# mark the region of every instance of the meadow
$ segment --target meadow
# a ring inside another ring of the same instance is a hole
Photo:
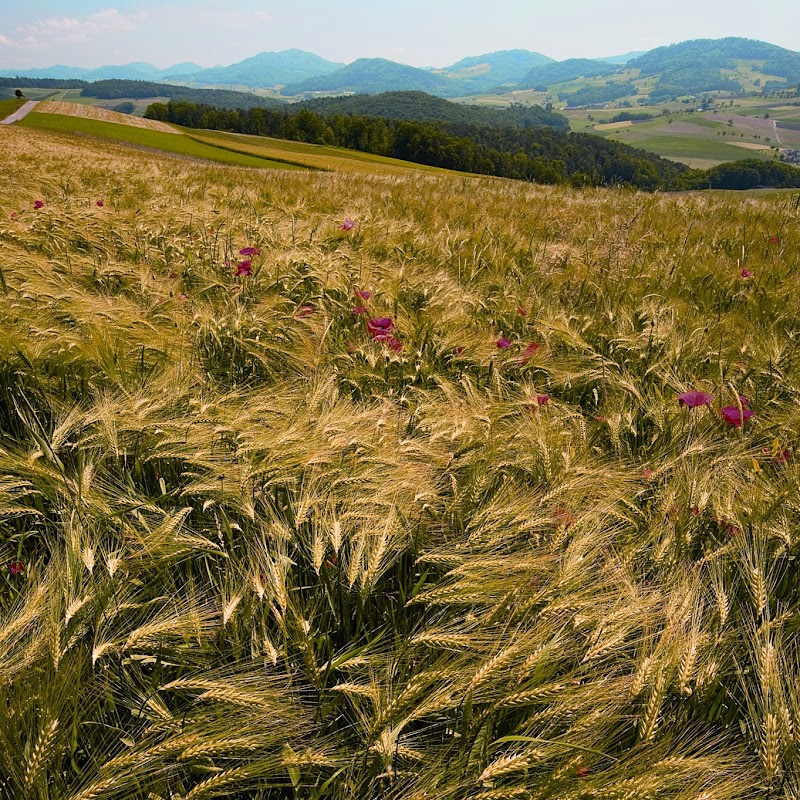
[[[37,124],[0,128],[0,697],[0,797],[4,800],[196,800],[218,796],[246,800],[726,800],[800,795],[799,441],[800,357],[800,193],[766,197],[728,193],[641,194],[627,189],[583,190],[437,173],[401,174],[375,162],[372,172],[261,170],[183,160]]]

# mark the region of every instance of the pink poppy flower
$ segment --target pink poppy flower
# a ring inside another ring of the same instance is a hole
[[[754,274],[751,270],[747,268],[743,268],[741,271],[741,277],[746,279],[754,276]]]
[[[312,304],[306,304],[301,306],[296,314],[296,318],[302,319],[316,312],[316,307]]]
[[[754,412],[745,408],[740,409],[738,406],[726,406],[721,409],[721,414],[726,423],[736,427],[740,427],[743,421],[749,419],[754,416]]]
[[[747,397],[746,396],[738,395],[739,400],[740,402],[743,406],[747,406],[751,405],[751,400]]]
[[[537,404],[539,406],[544,406],[548,404],[550,400],[550,396],[547,394],[538,394],[536,398]]]
[[[358,315],[362,314],[367,313],[367,308],[363,306],[355,306],[353,309],[353,313]]]
[[[691,507],[691,512],[693,516],[698,516],[700,513],[700,509],[696,506]]]
[[[372,291],[356,289],[354,291],[355,296],[365,301],[370,300],[373,295]]]
[[[399,351],[402,349],[402,343],[393,335],[387,332],[388,333],[380,333],[373,336],[373,340],[381,342],[388,345],[392,350]]]
[[[693,390],[691,391],[682,393],[678,395],[679,402],[691,408],[712,404],[713,400],[713,396],[707,393],[700,391]]]
[[[779,243],[779,237],[775,235],[771,235],[769,238],[769,244],[774,245]]]
[[[103,207],[104,205],[104,201],[101,199],[100,199],[96,201],[96,206],[99,207]]]
[[[40,200],[36,200],[33,205],[36,210],[40,209],[44,207],[44,201]]]
[[[239,250],[239,255],[246,256],[256,256],[261,254],[260,248],[256,247],[246,247]]]
[[[576,771],[578,777],[583,778],[588,776],[591,774],[591,770],[587,767],[583,766],[579,766]]]
[[[252,264],[251,260],[247,259],[242,261],[237,262],[236,271],[236,276],[250,276],[253,274],[252,269]]]
[[[178,299],[182,301],[184,301],[188,300],[188,295],[184,293],[182,293],[178,295]]]
[[[11,212],[9,216],[9,217],[11,220],[15,220],[18,218],[18,214],[15,212]]]
[[[642,473],[643,478],[648,481],[652,480],[656,472],[648,468],[643,468]]]
[[[346,231],[352,230],[356,224],[351,218],[346,218],[341,226],[341,230]]]
[[[11,562],[8,566],[9,570],[12,575],[16,575],[21,574],[24,570],[24,563],[17,561]]]
[[[540,348],[539,344],[535,342],[531,342],[527,347],[520,361],[521,364],[525,364]]]
[[[499,349],[507,349],[511,347],[511,341],[506,338],[499,338],[496,343],[496,347]]]
[[[385,334],[394,329],[395,326],[393,322],[390,318],[370,318],[367,323],[367,328],[372,337],[375,338],[379,335]]]

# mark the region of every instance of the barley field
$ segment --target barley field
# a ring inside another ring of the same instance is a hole
[[[181,161],[83,137],[13,127],[0,131],[0,797],[4,800],[197,800],[216,797],[243,800],[721,800],[800,797],[799,598],[800,196],[752,197],[723,193],[647,195],[624,190],[574,190],[460,176],[254,170]]]

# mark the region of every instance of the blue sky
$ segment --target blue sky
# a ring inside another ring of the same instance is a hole
[[[558,58],[608,56],[694,38],[741,36],[761,39],[800,51],[800,1],[774,0],[760,7],[751,0],[555,0],[265,0],[106,0],[38,0],[28,3],[0,0],[0,68],[46,66],[59,63],[86,67],[145,60],[162,67],[188,60],[205,66],[233,63],[263,50],[305,49],[335,61],[348,62],[360,57],[383,57],[417,66],[446,66],[464,57],[502,49],[523,48]]]

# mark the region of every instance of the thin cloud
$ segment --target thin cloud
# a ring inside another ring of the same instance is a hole
[[[78,43],[87,42],[101,35],[134,30],[141,20],[142,14],[123,15],[116,8],[110,8],[82,17],[51,17],[43,18],[29,25],[23,26],[20,30],[26,45],[37,47],[45,47],[51,44],[62,43]]]

